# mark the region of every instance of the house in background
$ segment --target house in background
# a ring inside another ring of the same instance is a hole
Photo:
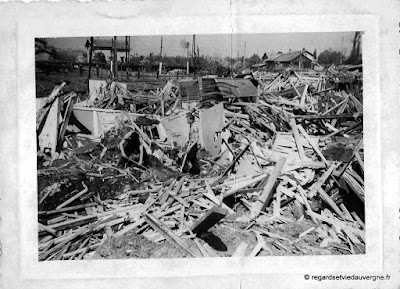
[[[48,50],[47,43],[44,39],[36,38],[35,39],[35,61],[46,61],[54,59],[52,58],[50,50]]]
[[[290,51],[287,53],[279,53],[274,57],[266,60],[266,69],[284,69],[288,68],[299,69],[313,69],[313,64],[315,60],[313,54],[308,51],[304,49],[299,51]]]

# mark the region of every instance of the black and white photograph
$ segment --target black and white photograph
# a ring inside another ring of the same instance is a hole
[[[2,63],[0,71],[0,100],[2,164],[0,198],[0,288],[75,288],[79,289],[142,288],[397,288],[400,283],[399,218],[399,90],[398,11],[397,1],[308,1],[193,1],[168,0],[164,1],[113,1],[2,3],[0,22]]]
[[[364,178],[362,30],[352,32],[130,36],[114,36],[35,39],[35,63],[38,205],[38,257],[40,261],[105,259],[237,257],[366,254]]]

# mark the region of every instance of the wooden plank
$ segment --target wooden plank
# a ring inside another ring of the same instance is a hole
[[[72,111],[73,106],[75,102],[75,97],[78,96],[74,93],[75,94],[72,94],[68,102],[67,108],[63,118],[62,124],[59,135],[57,144],[57,151],[60,151],[63,145],[63,142],[65,134],[69,121]]]
[[[186,242],[180,238],[168,227],[161,221],[151,214],[144,214],[147,223],[155,230],[162,234],[166,239],[182,248],[187,252],[194,257],[202,257],[202,255],[193,250],[189,248],[187,241],[186,239]]]
[[[89,223],[97,221],[97,216],[93,216],[89,215],[91,216],[87,216],[70,220],[68,220],[64,222],[58,223],[47,227],[59,231],[75,227],[83,225]]]
[[[260,197],[253,206],[254,210],[251,214],[251,219],[253,219],[257,217],[260,213],[260,212],[264,210],[267,204],[271,197],[272,190],[283,167],[286,161],[286,158],[282,157],[278,160],[278,161],[274,169],[269,177],[266,185]]]
[[[364,163],[360,155],[359,151],[358,150],[355,154],[355,156],[358,162],[359,163],[362,170],[364,173]]]
[[[131,224],[127,225],[122,229],[118,231],[114,234],[116,237],[121,236],[126,233],[131,231],[142,225],[145,221],[143,218],[141,219],[140,219]],[[159,218],[163,216],[167,215],[177,210],[181,209],[182,205],[180,204],[177,205],[165,211],[161,212],[161,210],[153,214],[155,215],[155,216]]]
[[[75,200],[82,196],[84,194],[88,192],[88,187],[82,181],[82,186],[85,188],[77,194],[72,197],[64,202],[55,208],[58,210],[73,202]]]
[[[337,115],[342,115],[347,106],[347,102],[349,101],[346,101],[346,103],[345,101],[339,109],[338,108]],[[331,125],[333,127],[335,127],[338,121],[338,118],[336,118],[332,120]]]
[[[312,120],[331,119],[335,120],[344,119],[355,120],[353,119],[362,118],[363,116],[363,114],[361,113],[357,115],[351,114],[346,114],[328,115],[295,115],[291,117],[294,118],[299,118],[308,120]]]
[[[224,203],[219,200],[215,195],[214,192],[210,186],[207,181],[205,181],[207,192],[203,194],[206,197],[218,206],[219,206],[228,211],[228,214],[233,214],[236,212],[233,210]]]
[[[361,238],[365,238],[365,232],[361,230],[348,226],[346,223],[339,220],[330,218],[325,216],[323,216],[314,212],[310,212],[310,214],[319,219],[329,224],[334,225],[340,228],[340,229],[344,229],[345,228],[355,234],[356,234],[363,237]]]
[[[51,105],[50,105],[58,95],[62,89],[66,84],[65,81],[58,86],[54,87],[53,91],[51,93],[44,104],[43,105],[41,109],[37,112],[36,117],[36,130],[38,130],[40,134],[40,129],[39,128],[41,125],[45,116],[46,116],[49,111],[51,107]]]
[[[48,114],[46,118],[41,125],[41,130],[37,132],[40,151],[43,152],[49,151],[49,152],[53,158],[56,151],[57,142],[58,138],[58,129],[60,110],[60,102],[59,98],[56,98],[49,109]]]
[[[342,177],[345,181],[355,193],[359,198],[361,201],[365,202],[365,194],[364,189],[349,173],[345,172],[344,172],[342,176]]]
[[[296,123],[295,119],[292,118],[290,121],[290,125],[293,131],[293,133],[296,144],[298,151],[298,155],[299,153],[300,160],[305,160],[306,158],[304,150],[300,140],[300,137],[298,129],[296,125]]]
[[[352,215],[349,212],[343,203],[342,203],[339,205],[342,210],[349,221],[353,221]]]
[[[255,232],[257,240],[257,244],[256,245],[253,249],[249,256],[249,257],[253,257],[257,256],[257,255],[260,251],[262,249],[269,251],[271,254],[272,252],[267,246],[264,239],[261,234],[260,232],[256,231]]]
[[[69,242],[65,245],[64,245],[62,249],[55,255],[54,260],[61,260],[63,256],[64,253],[67,252],[71,244],[71,242]]]
[[[211,257],[206,249],[202,246],[200,242],[195,238],[194,241],[197,246],[199,249],[201,253],[204,257]]]
[[[308,202],[306,195],[306,193],[300,185],[297,185],[297,189],[300,194],[300,195],[303,199],[303,201],[307,209],[307,214],[311,217],[312,221],[318,225],[318,223],[316,219],[311,214],[310,216],[310,212],[312,212],[312,210],[309,203]]]
[[[233,117],[245,119],[249,120],[250,119],[249,115],[237,113],[231,112],[227,110],[224,110],[224,113],[225,117]]]
[[[302,238],[303,237],[314,230],[315,230],[315,227],[310,227],[310,228],[306,230],[299,235],[299,238]]]
[[[314,183],[309,192],[308,195],[309,198],[313,198],[316,194],[318,190],[319,190],[329,177],[332,173],[336,167],[336,164],[332,164],[327,171],[325,171],[321,177],[320,177],[316,183]]]
[[[39,231],[44,231],[49,233],[53,235],[53,236],[57,236],[57,231],[48,226],[44,225],[40,223],[38,223],[39,229]]]
[[[305,130],[301,125],[297,125],[297,126],[300,131],[304,136],[307,140],[314,150],[324,163],[328,166],[328,162],[321,152],[319,148],[313,143],[310,137]]]
[[[222,198],[225,198],[236,193],[237,192],[242,189],[248,187],[257,183],[261,181],[267,177],[267,174],[262,174],[261,176],[255,177],[255,178],[240,182],[240,183],[234,185],[231,189],[227,191],[222,194]]]
[[[197,234],[203,232],[205,232],[212,227],[227,215],[227,210],[216,206],[215,206],[210,210],[208,211],[190,227],[194,234],[195,233]]]
[[[331,112],[340,107],[346,102],[348,101],[348,98],[345,99],[338,104],[322,113],[321,115],[327,115]]]
[[[351,212],[351,214],[354,218],[360,225],[363,229],[365,229],[365,225],[364,223],[356,213],[357,212],[352,211],[354,212]]]
[[[245,257],[245,252],[247,248],[249,245],[249,244],[243,241],[239,244],[239,245],[234,253],[233,253],[232,257]]]
[[[326,203],[335,211],[335,213],[342,217],[346,218],[344,214],[336,204],[322,188],[320,188],[319,187],[318,192]]]
[[[211,257],[219,257],[219,256],[209,244],[206,243],[202,245],[203,247],[208,253]]]
[[[227,169],[223,172],[222,177],[226,175],[227,175],[228,172],[233,168],[236,163],[243,155],[249,147],[250,147],[251,143],[248,143],[245,147],[240,153],[236,155],[234,159]]]
[[[153,193],[159,192],[162,188],[162,186],[157,186],[159,187],[155,187],[150,189],[134,190],[127,191],[126,193],[133,196],[134,195],[140,195],[144,194]]]
[[[307,82],[306,85],[303,91],[303,93],[301,97],[300,105],[303,106],[305,105],[305,101],[308,88],[309,84]]]

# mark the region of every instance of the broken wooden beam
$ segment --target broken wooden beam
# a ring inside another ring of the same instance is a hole
[[[278,161],[276,165],[268,179],[267,183],[260,197],[256,202],[253,207],[253,211],[251,213],[250,217],[251,219],[255,219],[260,213],[260,212],[264,210],[272,196],[272,191],[274,187],[278,177],[286,161],[286,158],[282,157],[278,160]]]
[[[303,146],[302,146],[298,129],[296,123],[295,119],[292,118],[290,121],[290,125],[293,131],[293,133],[296,145],[298,150],[298,155],[299,153],[300,160],[305,160],[306,158]]]
[[[75,102],[75,97],[77,96],[74,92],[69,99],[67,107],[65,114],[63,118],[57,143],[57,151],[60,151],[63,146],[63,143],[66,130],[69,123],[69,121],[72,111],[73,106]]]
[[[249,148],[251,144],[250,141],[240,153],[236,155],[232,162],[227,169],[223,172],[222,177],[226,175],[235,165],[237,161],[241,158],[248,148]]]
[[[318,147],[318,146],[315,145],[314,142],[312,142],[310,137],[305,130],[301,125],[297,125],[298,128],[303,135],[312,147],[317,154],[326,165],[328,166],[328,162]]]
[[[51,107],[51,105],[50,105],[56,98],[59,94],[62,89],[66,84],[65,81],[58,86],[54,87],[53,91],[51,93],[47,99],[46,102],[42,108],[37,112],[36,117],[36,130],[39,131],[40,131],[40,127],[44,119],[49,111]]]
[[[203,256],[196,251],[192,250],[186,242],[180,238],[166,225],[160,220],[153,215],[151,214],[144,214],[145,219],[148,224],[155,230],[164,236],[166,239],[182,248],[188,253],[194,257],[201,257]]]
[[[59,231],[71,228],[84,225],[89,223],[97,221],[97,216],[88,215],[90,216],[85,216],[83,217],[65,221],[60,223],[58,223],[48,226],[51,229]]]
[[[208,211],[199,219],[192,225],[191,230],[196,234],[203,232],[205,232],[212,227],[222,219],[226,216],[228,211],[225,209],[217,206],[213,206],[211,210]]]
[[[38,223],[39,231],[44,231],[49,233],[54,236],[57,236],[57,230],[55,230],[52,228],[48,226],[44,225],[40,223]]]
[[[249,245],[248,243],[242,241],[239,245],[234,253],[233,253],[232,257],[245,257],[245,253],[247,248]]]
[[[256,177],[252,179],[246,180],[236,184],[237,183],[233,184],[233,188],[227,191],[222,194],[222,198],[224,198],[234,194],[240,190],[252,185],[253,185],[261,181],[267,177],[269,175],[265,174],[261,174],[263,175]]]
[[[319,190],[329,177],[335,169],[336,168],[336,164],[332,164],[327,171],[325,171],[321,177],[320,177],[316,183],[314,183],[309,192],[308,195],[309,198],[313,198],[316,194],[318,190]]]
[[[335,119],[333,120],[342,119],[352,119],[354,120],[358,118],[362,118],[363,114],[361,113],[360,113],[356,115],[354,114],[347,114],[329,115],[295,115],[290,117],[295,118],[300,118],[306,120],[325,119]]]
[[[72,197],[64,202],[58,206],[57,205],[56,209],[60,209],[71,203],[75,200],[82,196],[84,194],[88,192],[88,187],[82,181],[82,186],[85,188],[77,194]]]

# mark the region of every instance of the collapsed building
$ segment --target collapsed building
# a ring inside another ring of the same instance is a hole
[[[74,92],[63,94],[64,83],[57,86],[47,98],[37,99],[38,191],[39,260],[91,259],[99,258],[234,257],[280,255],[365,254],[363,124],[362,87],[341,89],[331,83],[345,78],[347,82],[363,81],[360,71],[341,72],[331,68],[323,72],[294,72],[288,75],[256,71],[250,78],[228,78],[202,77],[168,81],[162,88],[149,83],[140,89],[129,89],[128,84],[114,81],[90,80],[88,95],[83,98]],[[185,156],[182,151],[189,134],[189,125],[186,120],[187,111],[194,115],[200,128],[198,159],[201,173],[194,175],[185,173]],[[149,159],[144,165],[136,162],[121,165],[120,143],[130,130],[137,133]]]

